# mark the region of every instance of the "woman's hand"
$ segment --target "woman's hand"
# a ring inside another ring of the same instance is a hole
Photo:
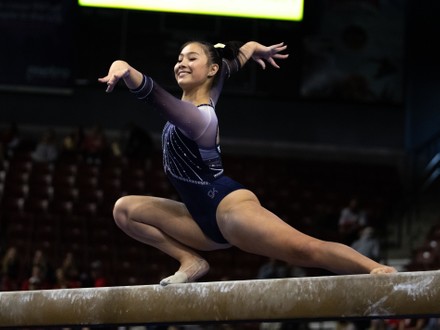
[[[279,54],[283,51],[288,47],[282,43],[284,42],[269,46],[265,46],[256,42],[255,43],[255,47],[251,58],[255,61],[264,69],[266,68],[266,62],[267,62],[276,68],[280,68],[274,59],[285,59],[290,55],[286,54]]]
[[[99,82],[108,84],[107,85],[106,93],[111,93],[121,78],[122,78],[129,89],[135,89],[141,84],[143,76],[140,72],[134,69],[125,61],[118,60],[113,62],[109,70],[108,74],[104,77],[98,79]]]

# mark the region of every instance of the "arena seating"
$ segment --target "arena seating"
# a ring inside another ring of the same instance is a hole
[[[82,268],[87,268],[93,260],[102,260],[114,284],[126,284],[135,279],[143,283],[156,283],[160,276],[176,270],[177,264],[165,255],[128,237],[116,227],[112,217],[112,207],[118,197],[130,194],[142,194],[160,196],[179,200],[162,171],[160,154],[156,153],[149,163],[114,157],[103,159],[100,164],[90,164],[79,158],[61,158],[53,163],[37,163],[32,161],[28,153],[22,153],[0,163],[0,223],[2,248],[13,245],[19,248],[24,258],[29,259],[36,248],[43,249],[55,265],[59,264],[63,256],[70,251],[74,253]],[[243,183],[258,195],[263,205],[299,229],[321,238],[337,240],[337,223],[340,211],[352,196],[358,196],[367,210],[372,225],[380,227],[392,211],[392,204],[400,197],[400,185],[396,169],[388,166],[359,164],[355,162],[331,162],[252,156],[224,155],[224,164],[227,174]],[[255,278],[259,266],[266,260],[262,257],[250,255],[234,249],[211,252],[204,255],[213,267],[205,280],[232,279]]]

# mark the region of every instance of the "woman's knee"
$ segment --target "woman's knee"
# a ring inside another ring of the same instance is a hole
[[[124,227],[128,225],[132,221],[138,221],[145,222],[147,215],[152,214],[152,210],[154,209],[154,204],[152,201],[152,199],[147,196],[125,196],[120,198],[115,202],[113,210],[113,216],[116,223],[119,227]]]
[[[131,210],[133,209],[135,202],[132,196],[123,196],[116,201],[114,205],[113,212],[113,216],[116,223],[119,227],[125,227],[130,219]]]

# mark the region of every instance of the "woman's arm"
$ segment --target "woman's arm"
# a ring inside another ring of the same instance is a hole
[[[97,79],[102,83],[106,83],[107,87],[106,92],[112,92],[114,88],[120,79],[124,79],[123,80],[128,88],[133,90],[139,88],[143,80],[143,74],[129,65],[126,61],[118,60],[113,62],[109,69],[107,76]]]
[[[211,117],[207,111],[202,111],[194,105],[188,102],[180,100],[157,84],[149,77],[132,67],[125,61],[118,60],[113,62],[106,76],[98,79],[99,82],[107,84],[106,93],[112,92],[119,80],[123,79],[124,83],[138,99],[146,101],[159,111],[166,119],[175,125],[188,137],[194,140],[199,139],[211,121]]]
[[[247,62],[251,58],[255,61],[260,64],[264,70],[266,67],[266,61],[276,68],[280,68],[275,61],[275,59],[286,59],[289,54],[279,54],[288,47],[282,43],[269,46],[265,46],[255,41],[249,41],[240,47],[237,58],[231,60],[223,59],[224,63],[223,68],[221,73],[221,77],[211,91],[210,96],[215,105],[216,104],[220,95],[223,85],[224,80],[233,74],[239,71]]]
[[[251,41],[246,43],[240,48],[240,52],[238,58],[240,62],[241,68],[251,58],[259,64],[264,70],[266,67],[266,62],[267,62],[276,68],[279,68],[278,64],[275,61],[275,59],[285,59],[290,55],[286,54],[279,54],[283,51],[288,47],[282,43],[269,46],[265,46],[255,41]]]

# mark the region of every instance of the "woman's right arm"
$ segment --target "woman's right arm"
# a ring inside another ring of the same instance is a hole
[[[191,103],[180,100],[161,87],[150,78],[132,67],[126,61],[116,60],[110,67],[107,76],[98,79],[99,82],[107,84],[106,93],[112,92],[119,80],[123,79],[125,84],[138,99],[146,101],[159,111],[166,119],[178,127],[188,137],[195,140],[199,138],[209,124],[211,119],[208,112],[202,111],[197,107]]]
[[[97,79],[102,83],[106,83],[107,87],[106,92],[112,92],[114,88],[120,79],[123,79],[127,87],[132,90],[139,88],[143,80],[143,74],[139,71],[130,66],[127,62],[121,60],[117,60],[112,63],[109,69],[107,76]]]

